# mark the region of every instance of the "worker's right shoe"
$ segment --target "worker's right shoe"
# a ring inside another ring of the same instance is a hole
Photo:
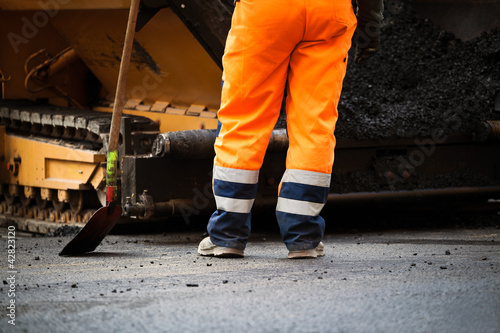
[[[200,243],[198,249],[198,254],[205,256],[212,256],[222,258],[240,258],[244,257],[244,251],[239,249],[224,247],[213,244],[209,237],[205,237]]]
[[[289,251],[288,258],[291,259],[308,259],[320,257],[325,255],[324,246],[324,245],[321,241],[317,247],[313,249],[301,250],[297,250]]]

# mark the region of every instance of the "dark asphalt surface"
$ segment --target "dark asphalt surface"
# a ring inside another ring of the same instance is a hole
[[[254,234],[243,259],[220,259],[200,257],[196,254],[197,242],[203,238],[200,232],[141,235],[110,235],[92,254],[76,257],[59,257],[58,253],[72,237],[24,237],[18,233],[16,237],[16,315],[15,326],[8,324],[7,310],[9,286],[7,260],[3,260],[1,301],[4,313],[0,323],[0,332],[296,332],[500,332],[500,230],[494,227],[471,230],[459,229],[330,234],[325,238],[326,257],[315,260],[285,260],[287,251],[275,232]],[[2,229],[1,243],[7,248],[6,230]]]

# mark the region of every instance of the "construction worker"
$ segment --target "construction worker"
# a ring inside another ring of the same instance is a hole
[[[289,251],[288,258],[314,258],[324,255],[323,236],[326,222],[320,215],[329,191],[335,144],[334,129],[338,117],[337,108],[347,64],[347,55],[356,26],[361,38],[357,45],[355,62],[360,63],[374,54],[378,49],[379,41],[378,32],[383,10],[382,0],[359,0],[356,19],[350,0],[240,0],[236,4],[223,58],[223,87],[218,117],[220,124],[214,148],[216,152],[213,173],[213,187],[217,209],[210,218],[207,229],[210,236],[200,242],[198,249],[200,255],[222,257],[243,257],[251,226],[251,209],[256,195],[259,173],[271,134],[279,116],[280,109],[286,86],[287,131],[289,138],[289,147],[286,160],[286,170],[280,183],[276,214],[282,237]]]

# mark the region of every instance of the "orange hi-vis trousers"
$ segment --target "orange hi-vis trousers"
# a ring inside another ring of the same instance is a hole
[[[272,131],[277,121],[286,87],[287,132],[289,137],[289,146],[286,163],[287,170],[280,186],[282,192],[285,183],[309,186],[313,192],[320,189],[321,194],[311,201],[301,198],[310,196],[306,191],[287,188],[285,192],[298,198],[279,198],[277,210],[286,214],[306,216],[304,223],[317,219],[323,204],[324,189],[328,191],[333,164],[335,143],[334,130],[338,116],[337,109],[347,62],[347,54],[356,25],[356,20],[350,0],[240,0],[236,5],[223,59],[223,84],[220,110],[218,116],[221,126],[215,142],[214,189],[218,210],[209,221],[209,232],[214,243],[221,246],[244,248],[250,228],[249,215],[255,194],[258,176]],[[278,219],[283,234],[290,233],[287,216]],[[293,250],[297,238],[284,235],[288,247]],[[292,200],[303,200],[304,213],[300,212]],[[315,233],[322,237],[323,221]],[[301,245],[305,247],[316,245],[320,240]],[[234,214],[242,214],[240,223]],[[242,184],[244,194],[239,193],[240,189],[238,184]],[[235,230],[240,230],[235,237],[231,233]],[[225,223],[224,213],[230,213]]]

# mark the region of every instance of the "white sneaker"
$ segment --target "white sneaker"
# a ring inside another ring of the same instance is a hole
[[[289,251],[288,256],[289,259],[304,259],[315,258],[326,255],[325,254],[324,247],[324,245],[321,241],[317,247],[313,249],[301,250],[297,250]]]
[[[224,247],[216,245],[211,242],[210,237],[205,237],[200,243],[198,249],[198,254],[205,256],[213,256],[223,258],[240,258],[244,257],[244,251],[242,250],[232,248]]]

